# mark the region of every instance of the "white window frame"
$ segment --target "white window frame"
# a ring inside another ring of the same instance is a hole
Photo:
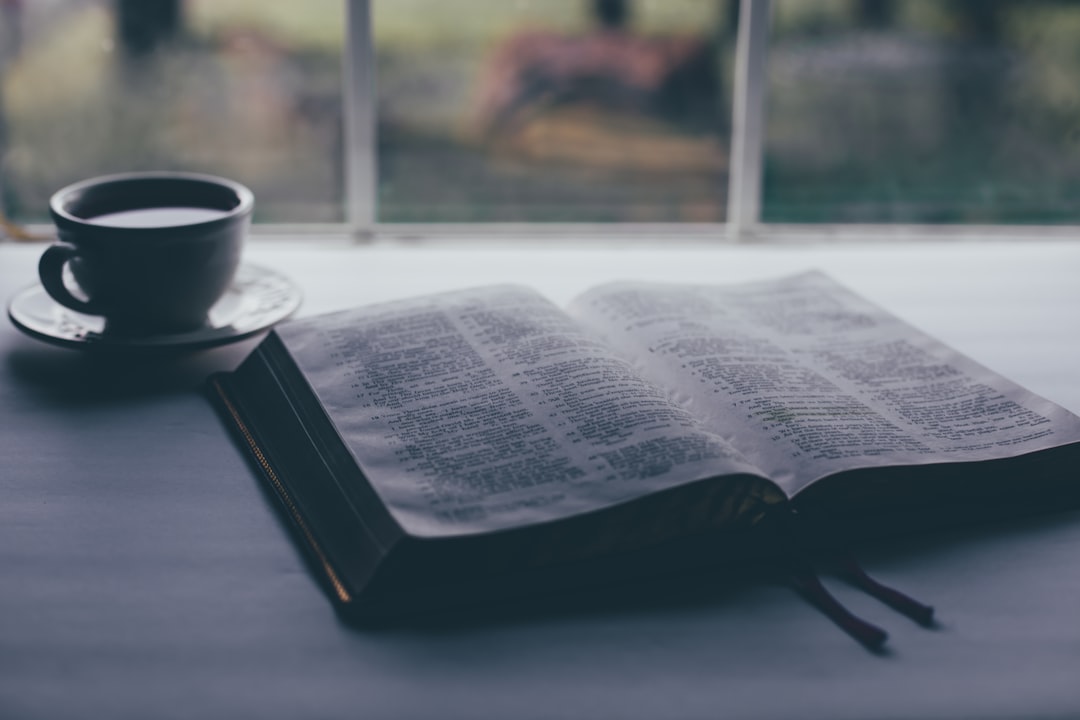
[[[1080,225],[1035,226],[952,224],[795,224],[763,223],[761,219],[762,176],[767,95],[766,69],[773,0],[741,0],[736,48],[732,128],[726,223],[386,223],[378,220],[377,93],[372,0],[345,0],[346,34],[343,58],[344,170],[344,223],[308,224],[259,224],[255,229],[259,236],[347,238],[360,244],[377,240],[436,240],[440,238],[498,239],[537,236],[554,239],[607,238],[655,243],[657,238],[704,241],[711,243],[795,243],[829,241],[892,242],[904,240],[1077,239],[1080,235]]]
[[[554,238],[614,238],[654,242],[657,237],[740,243],[775,242],[819,242],[824,240],[893,242],[900,239],[971,240],[1061,237],[1074,239],[1080,236],[1079,226],[856,224],[794,224],[762,223],[761,216],[762,175],[766,118],[766,69],[772,0],[741,0],[736,49],[735,82],[726,223],[386,223],[378,221],[378,198],[375,58],[371,0],[346,0],[348,16],[344,76],[346,232],[359,242],[377,239],[436,239],[443,236],[495,239],[538,235]]]
[[[345,226],[349,234],[359,242],[382,238],[421,239],[440,236],[465,236],[473,238],[519,237],[537,235],[561,237],[618,237],[626,241],[637,238],[651,241],[660,235],[687,238],[746,240],[754,236],[760,219],[761,176],[764,116],[764,78],[772,0],[741,0],[738,34],[732,146],[728,188],[728,221],[724,223],[386,223],[378,221],[377,119],[374,35],[371,0],[346,0],[346,30],[343,81],[345,176]],[[284,233],[296,232],[299,226],[277,226]]]

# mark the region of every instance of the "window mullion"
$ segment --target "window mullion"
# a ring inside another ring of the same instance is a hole
[[[731,239],[738,240],[746,238],[760,221],[765,123],[766,80],[765,76],[772,0],[741,0],[736,52],[732,125],[731,154],[728,195],[728,226]]]
[[[347,223],[358,237],[368,237],[373,233],[377,217],[376,95],[375,60],[371,0],[346,0],[346,31],[343,76],[343,95],[345,216]]]

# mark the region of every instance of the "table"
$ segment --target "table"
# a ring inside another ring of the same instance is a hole
[[[1080,513],[1075,510],[878,544],[859,553],[870,573],[938,606],[941,628],[923,630],[841,583],[830,586],[854,611],[891,631],[889,655],[868,654],[784,586],[748,582],[691,594],[648,595],[648,601],[564,606],[558,613],[475,615],[467,619],[366,632],[341,624],[308,570],[254,472],[231,441],[199,387],[207,372],[234,367],[254,341],[159,364],[101,361],[34,341],[4,322],[0,337],[0,718],[540,718],[563,717],[667,718],[1080,717]],[[567,241],[364,246],[285,240],[250,243],[247,258],[290,274],[307,293],[302,315],[444,289],[494,282],[527,282],[559,301],[608,278],[722,282],[769,277],[816,267],[1030,389],[1080,413],[1080,243],[1042,241],[703,247],[658,240],[619,248]],[[0,292],[5,298],[34,279],[38,246],[0,245]]]

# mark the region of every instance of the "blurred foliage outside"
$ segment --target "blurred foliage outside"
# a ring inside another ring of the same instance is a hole
[[[257,197],[256,222],[342,221],[343,217],[341,142],[341,59],[344,0],[308,0],[297,2],[237,0],[188,0],[182,5],[181,27],[145,53],[123,47],[113,3],[100,1],[36,0],[22,3],[21,40],[5,63],[0,90],[0,132],[9,138],[1,162],[5,210],[23,222],[45,219],[49,194],[65,184],[98,174],[154,169],[206,172],[232,177],[252,187]]]
[[[626,77],[584,66],[576,79],[545,55],[560,50],[565,66],[601,50],[604,34],[588,0],[472,0],[458,3],[433,0],[397,0],[375,3],[374,19],[378,74],[380,217],[387,221],[620,222],[715,222],[724,220],[734,34],[733,0],[640,0],[628,3],[627,25],[607,32],[627,39],[629,64],[665,43],[701,47],[707,54],[707,67],[694,67],[694,58],[669,68],[669,79],[631,99]],[[515,96],[506,103],[514,106],[510,127],[492,128],[484,119],[485,101],[500,91]],[[500,78],[511,62],[517,71],[515,79]],[[591,97],[581,97],[586,86],[596,90]]]
[[[776,222],[917,222],[1076,223],[1080,218],[1080,32],[1080,2],[1065,0],[979,0],[994,9],[990,29],[971,20],[987,14],[962,0],[775,0],[769,63],[764,220]],[[259,222],[343,221],[341,72],[345,0],[186,0],[181,31],[149,56],[127,57],[118,43],[114,3],[103,0],[23,0],[19,43],[0,37],[0,188],[5,212],[24,221],[45,219],[48,195],[63,185],[93,175],[139,169],[184,169],[232,176],[256,190]],[[715,51],[716,125],[711,130],[581,107],[563,108],[507,145],[479,135],[473,122],[482,75],[505,40],[524,31],[579,37],[592,31],[587,3],[571,0],[378,0],[375,4],[381,221],[675,221],[724,219],[734,18],[728,0],[639,0],[633,4],[632,32],[643,37],[687,35],[703,38]]]
[[[777,0],[771,44],[763,220],[776,222],[995,223],[1080,223],[1080,43],[1080,3],[1073,0],[901,0],[865,2]]]

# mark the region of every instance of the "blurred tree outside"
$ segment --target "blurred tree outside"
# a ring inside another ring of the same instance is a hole
[[[380,218],[389,221],[633,222],[638,221],[721,221],[725,209],[735,0],[547,0],[537,2],[402,0],[375,4],[379,120]]]
[[[19,51],[4,59],[0,87],[7,133],[1,157],[7,213],[26,222],[46,218],[48,196],[62,185],[94,175],[145,169],[187,170],[225,175],[250,185],[257,195],[256,221],[291,222],[342,221],[341,61],[344,0],[311,0],[305,3],[232,0],[39,0],[21,7]]]
[[[596,0],[374,0],[378,115],[379,218],[384,221],[723,221],[737,0],[626,0],[624,21],[606,32],[598,21]],[[769,57],[764,220],[776,222],[1076,223],[1080,217],[1080,8],[1080,0],[775,0]],[[45,219],[49,194],[69,182],[99,174],[140,169],[182,169],[233,176],[256,190],[258,222],[343,221],[342,68],[345,0],[0,0],[0,208],[24,222]],[[660,100],[679,76],[678,62],[660,63],[660,79],[636,86],[612,70],[566,82],[561,56],[595,69],[589,52],[609,45],[646,66],[666,48],[704,48],[703,63],[673,104]],[[510,56],[518,100],[509,129],[496,133],[479,121],[483,99]]]
[[[996,223],[1077,223],[1080,219],[1080,102],[1080,3],[1073,0],[870,0],[807,3],[796,0],[777,0],[770,52],[764,219],[773,222]]]

